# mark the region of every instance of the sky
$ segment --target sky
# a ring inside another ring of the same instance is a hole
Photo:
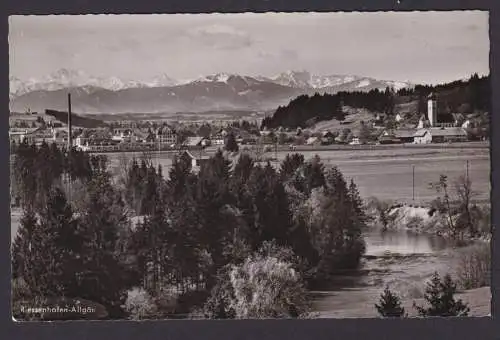
[[[445,12],[303,13],[126,15],[36,16],[9,16],[9,48],[10,75],[24,80],[43,77],[62,68],[80,70],[93,76],[104,77],[114,76],[131,80],[145,80],[164,74],[178,80],[187,80],[221,72],[245,75],[273,76],[288,70],[306,70],[317,75],[360,75],[385,80],[408,81],[415,83],[439,83],[461,79],[474,73],[489,74],[489,51],[488,12],[474,11]]]

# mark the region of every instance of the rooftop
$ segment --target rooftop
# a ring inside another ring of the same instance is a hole
[[[426,132],[428,132],[432,134],[430,135],[437,136],[466,136],[467,134],[465,130],[463,128],[459,127],[445,128],[434,127],[430,128],[426,128],[417,130],[414,135],[416,137],[420,137],[424,136]]]

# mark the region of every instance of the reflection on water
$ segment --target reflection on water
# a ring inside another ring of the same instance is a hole
[[[384,232],[378,231],[371,231],[365,234],[366,250],[366,256],[381,256],[389,254],[399,254],[403,255],[416,254],[432,254],[452,246],[450,242],[438,236],[422,235],[404,231],[388,231]]]

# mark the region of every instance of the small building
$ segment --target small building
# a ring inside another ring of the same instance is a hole
[[[418,129],[414,136],[414,143],[417,144],[442,143],[449,142],[462,142],[467,140],[467,135],[466,131],[462,128],[458,127],[449,128],[443,127],[431,127],[431,128]]]
[[[359,145],[363,144],[358,137],[354,137],[349,144],[350,145]]]
[[[209,161],[210,157],[211,156],[205,155],[200,155],[196,156],[194,155],[190,152],[186,150],[185,150],[182,155],[181,157],[185,157],[191,160],[191,165],[194,170],[199,169],[202,165],[207,163]]]
[[[132,130],[127,128],[118,128],[113,130],[113,134],[112,139],[116,141],[126,141],[130,139],[133,134]]]
[[[167,125],[165,125],[161,127],[156,131],[156,142],[158,142],[162,144],[168,144],[168,145],[177,143],[177,134],[175,130],[171,127]]]
[[[306,140],[306,144],[309,145],[320,145],[321,143],[321,139],[318,137],[310,137]]]
[[[206,139],[202,137],[187,137],[186,141],[184,143],[185,146],[189,148],[197,147],[201,147],[204,146],[203,141]]]

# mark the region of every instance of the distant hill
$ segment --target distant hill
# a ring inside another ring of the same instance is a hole
[[[91,128],[95,128],[108,126],[101,120],[95,119],[93,118],[83,117],[76,114],[72,113],[72,124],[74,127]],[[53,110],[45,110],[45,114],[53,117],[64,124],[68,125],[68,112],[59,111]]]

